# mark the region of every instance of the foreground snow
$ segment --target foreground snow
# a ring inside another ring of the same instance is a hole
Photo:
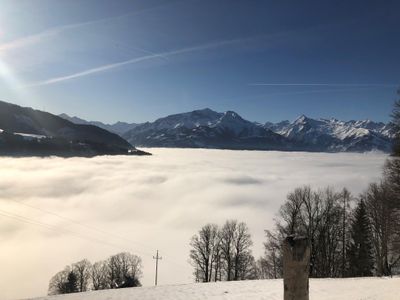
[[[283,285],[282,280],[258,280],[257,281],[225,282],[197,284],[174,285],[153,287],[133,288],[117,290],[96,291],[84,293],[40,298],[36,300],[117,300],[130,299],[151,300],[155,299],[172,300],[223,299],[266,299],[270,300],[279,299],[283,299]],[[400,289],[400,278],[352,278],[348,279],[310,279],[310,299],[329,300],[337,299],[344,300],[375,300],[380,299],[384,300],[399,299]]]

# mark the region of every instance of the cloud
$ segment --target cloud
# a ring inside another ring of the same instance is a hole
[[[234,185],[249,185],[262,184],[262,180],[260,179],[254,178],[250,176],[239,176],[241,177],[224,178],[223,181],[230,183]]]
[[[289,191],[306,183],[316,187],[331,186],[338,188],[347,187],[356,195],[379,176],[386,156],[382,154],[343,154],[297,153],[187,149],[149,149],[154,155],[150,157],[106,156],[91,158],[0,158],[0,210],[19,216],[24,220],[39,222],[48,226],[36,225],[0,215],[0,237],[2,245],[0,261],[3,276],[0,282],[0,299],[38,296],[46,294],[49,278],[66,265],[86,257],[93,262],[121,251],[129,251],[140,255],[144,262],[144,285],[151,285],[153,281],[153,253],[157,248],[164,258],[160,264],[159,283],[164,284],[192,282],[192,267],[187,263],[190,237],[203,225],[209,222],[222,223],[227,219],[235,218],[247,222],[252,233],[254,244],[253,250],[256,256],[261,255],[264,230],[272,227],[274,218]],[[20,273],[26,278],[21,288]]]

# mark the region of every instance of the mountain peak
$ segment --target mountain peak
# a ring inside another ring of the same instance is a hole
[[[297,118],[297,119],[293,122],[297,124],[307,122],[309,120],[311,120],[305,115],[303,114]]]
[[[68,114],[64,113],[60,113],[62,114],[59,114],[59,117],[66,119],[71,118]]]
[[[195,110],[194,111],[194,112],[198,112],[211,113],[215,113],[215,111],[207,107],[206,108]]]
[[[224,116],[234,119],[238,118],[241,119],[241,118],[236,112],[232,111],[226,111],[225,113],[224,111]]]

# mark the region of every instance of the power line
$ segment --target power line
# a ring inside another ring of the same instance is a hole
[[[68,233],[74,236],[100,243],[119,249],[124,248],[111,243],[85,236],[70,230],[67,230],[63,228],[56,227],[50,224],[48,224],[38,221],[19,215],[13,214],[3,210],[0,211],[4,212],[1,215],[21,221],[29,224],[34,225],[45,227],[48,229],[55,230],[59,232],[59,229],[63,230]],[[141,245],[143,247],[150,248],[142,244],[131,240],[122,236],[114,234],[114,233],[97,228],[69,218],[47,210],[25,203],[21,202],[11,199],[7,199],[7,200],[39,211],[47,214],[55,216],[66,221],[89,229],[106,235],[113,236],[120,239],[124,240],[130,243]],[[167,260],[166,263],[171,263],[182,268],[187,269],[188,267],[181,264],[172,260]],[[148,252],[134,250],[137,252],[150,257],[153,255]],[[5,215],[4,213],[9,214],[14,216]]]
[[[60,231],[61,230],[73,236],[93,242],[99,243],[112,247],[116,248],[120,250],[122,247],[118,245],[114,244],[94,238],[85,236],[70,230],[63,228],[58,227],[50,224],[45,223],[29,218],[16,214],[5,211],[0,209],[0,215],[6,217],[25,223],[38,226],[44,227],[47,229],[55,231],[59,233]]]
[[[11,199],[7,199],[7,201],[11,201],[20,205],[22,205],[39,211],[48,214],[55,216],[66,221],[89,229],[104,234],[108,236],[113,236],[117,238],[122,239],[130,243],[136,244],[142,247],[144,247],[150,249],[150,247],[135,241],[133,241],[122,236],[98,228],[75,220],[56,213],[51,211],[50,211],[25,203]],[[148,251],[146,254],[149,256],[153,256]],[[145,253],[145,252],[142,251],[142,253]]]

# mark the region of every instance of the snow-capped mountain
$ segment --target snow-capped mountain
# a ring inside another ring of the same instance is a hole
[[[236,113],[232,111],[221,113],[206,109],[172,115],[139,125],[125,133],[122,136],[134,145],[149,147],[180,147],[217,148],[259,150],[319,151],[328,152],[360,152],[376,150],[390,152],[393,136],[393,131],[390,125],[374,122],[369,120],[344,122],[336,119],[312,119],[303,115],[292,122],[286,121],[262,124],[245,120]]]
[[[245,120],[237,112],[229,111],[222,113],[207,108],[188,112],[170,115],[152,122],[148,122],[140,124],[120,122],[110,125],[94,121],[89,122],[85,120],[63,114],[59,116],[78,124],[95,124],[118,134],[135,146],[150,147],[179,147],[262,150],[307,151],[334,152],[361,152],[377,150],[390,153],[394,136],[392,125],[368,120],[360,120],[342,121],[335,119],[312,119],[303,115],[292,122],[286,120],[276,123],[269,122],[262,124]]]
[[[264,127],[268,128],[292,141],[303,143],[305,146],[318,151],[330,151],[334,152],[341,151],[364,151],[379,150],[387,152],[391,151],[391,146],[394,135],[392,126],[379,122],[374,122],[370,120],[356,121],[352,120],[346,122],[335,119],[312,119],[302,115],[291,123],[287,121],[280,122],[275,124],[271,123],[266,123]]]
[[[273,132],[269,129],[255,123],[245,120],[236,113],[232,111],[228,111],[224,113],[219,113],[208,109],[204,109],[185,113],[172,115],[159,119],[154,122],[149,122],[142,124],[123,134],[123,137],[135,145],[140,145],[148,147],[182,147],[236,149],[283,150],[289,150],[292,143],[282,136]]]
[[[134,123],[118,122],[111,124],[106,124],[102,122],[96,121],[87,121],[78,117],[74,116],[72,117],[64,113],[58,116],[69,121],[76,124],[89,125],[93,125],[99,127],[116,134],[121,135],[124,133],[137,126],[138,124]]]

